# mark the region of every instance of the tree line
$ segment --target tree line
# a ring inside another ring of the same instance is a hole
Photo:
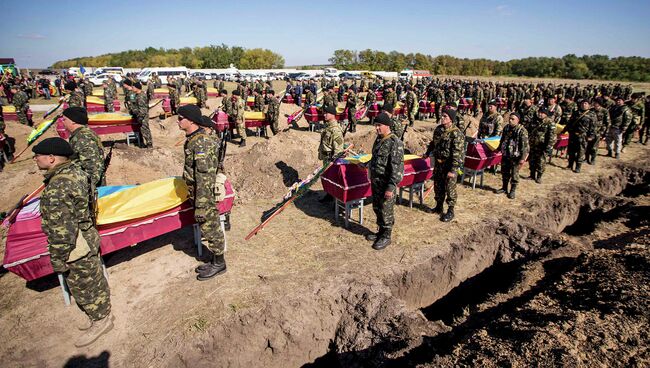
[[[611,58],[605,55],[586,55],[579,57],[573,54],[566,55],[560,58],[552,57],[533,57],[503,61],[484,59],[477,59],[459,58],[447,55],[433,56],[416,53],[405,54],[397,51],[386,52],[367,49],[361,51],[340,49],[334,51],[333,55],[329,60],[336,68],[348,70],[362,70],[393,71],[398,72],[406,68],[422,70],[428,70],[435,75],[500,76],[512,76],[579,79],[595,79],[637,81],[646,82],[650,81],[650,58],[636,57],[619,57]]]
[[[82,66],[87,67],[118,66],[126,68],[160,67],[183,66],[195,69],[227,68],[232,64],[239,68],[246,69],[260,69],[283,68],[285,62],[282,56],[267,49],[258,48],[248,49],[237,46],[229,46],[222,44],[203,47],[171,49],[149,47],[142,50],[131,50],[91,57],[80,57],[56,62],[50,67],[56,69]]]

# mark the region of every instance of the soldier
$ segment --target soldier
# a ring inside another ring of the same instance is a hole
[[[315,96],[311,90],[310,88],[306,88],[305,91],[305,106],[309,106],[315,104],[315,100],[316,100]]]
[[[406,113],[409,123],[410,128],[414,125],[415,115],[418,110],[419,106],[417,97],[415,93],[410,86],[407,86],[406,89],[407,90],[406,95]]]
[[[638,92],[631,94],[632,97],[630,109],[633,115],[633,122],[628,128],[625,133],[624,138],[623,147],[627,146],[631,142],[635,131],[640,129],[642,125],[645,121],[645,105],[644,101],[643,94]]]
[[[177,114],[177,108],[179,107],[180,103],[180,97],[178,91],[178,89],[175,83],[177,82],[173,81],[172,81],[167,84],[169,94],[171,115],[172,114],[173,115]]]
[[[149,124],[149,108],[146,95],[142,91],[142,86],[140,82],[135,82],[131,87],[135,97],[130,112],[135,118],[140,125],[140,133],[142,140],[141,147],[146,148],[153,148],[153,141]]]
[[[374,90],[373,89],[369,89],[365,98],[365,103],[366,109],[370,109],[375,102],[376,104],[376,98],[377,98]],[[369,120],[370,124],[374,124],[374,117],[370,117]]]
[[[530,155],[529,158],[530,178],[534,180],[538,184],[542,184],[542,176],[545,170],[546,159],[546,155],[550,156],[555,142],[555,129],[553,120],[550,117],[551,113],[546,107],[539,109],[537,118],[532,123],[528,132],[529,136]]]
[[[397,106],[397,102],[398,102],[396,93],[392,90],[394,89],[390,85],[386,87],[386,91],[383,97],[384,99],[384,104],[389,104],[393,106]]]
[[[5,164],[5,160],[9,161],[13,160],[14,156],[13,155],[15,151],[15,139],[6,134],[5,129],[6,129],[6,125],[3,119],[1,119],[1,114],[0,112],[0,172],[2,172]],[[4,155],[4,160],[1,156]]]
[[[561,124],[566,126],[569,122],[575,111],[577,111],[577,106],[573,99],[572,95],[568,94],[570,95],[566,95],[564,100],[564,104],[561,108],[562,113],[561,120]]]
[[[562,108],[556,102],[556,98],[555,96],[551,96],[548,100],[548,104],[547,108],[549,112],[554,124],[554,129],[557,124],[560,124],[562,117]]]
[[[237,132],[241,138],[239,146],[244,148],[246,145],[246,132],[244,116],[245,110],[245,105],[242,98],[240,96],[241,94],[239,90],[235,90],[232,94],[232,111],[234,120],[237,128]]]
[[[102,83],[105,108],[106,113],[107,112],[114,112],[114,105],[113,103],[115,99],[115,95],[113,94],[113,90],[111,89],[109,84],[108,79]]]
[[[69,107],[85,107],[85,99],[82,92],[78,90],[77,85],[74,81],[67,81],[64,86],[64,90],[68,93],[68,97],[67,102]]]
[[[336,110],[337,105],[335,93],[333,88],[330,87],[323,97],[323,109],[327,107],[332,107]]]
[[[123,82],[124,96],[124,100],[126,111],[132,114],[134,114],[132,112],[133,106],[135,102],[135,95],[132,89],[133,83],[130,79],[125,79]]]
[[[595,139],[588,142],[586,150],[586,160],[588,164],[595,165],[597,156],[597,152],[600,142],[606,135],[610,122],[609,111],[604,107],[604,102],[602,97],[598,97],[594,99],[593,108],[596,118],[595,125]]]
[[[261,94],[261,89],[256,89],[253,91],[254,101],[252,110],[260,112],[264,111],[264,100]]]
[[[232,116],[232,109],[233,111],[232,103],[232,99],[228,97],[228,95],[227,90],[224,89],[220,90],[220,96],[222,99],[222,104],[219,108],[224,112],[230,117]]]
[[[348,92],[348,95],[346,103],[347,113],[347,118],[349,122],[349,131],[353,133],[356,132],[356,126],[357,122],[355,114],[356,116],[357,95],[351,88]]]
[[[523,100],[519,109],[519,115],[521,119],[520,125],[521,124],[525,127],[527,131],[530,131],[530,128],[534,121],[537,117],[537,113],[538,109],[536,105],[533,104],[531,94],[526,94],[523,99]]]
[[[488,102],[488,113],[483,116],[480,121],[477,136],[478,139],[482,139],[495,136],[499,136],[502,131],[504,123],[503,118],[497,111],[497,103],[494,99]]]
[[[403,136],[405,132],[405,128],[403,124],[395,117],[394,112],[394,107],[389,104],[385,103],[382,107],[382,111],[388,115],[391,120],[390,125],[391,133],[393,134],[403,142]]]
[[[89,79],[82,78],[81,82],[82,90],[83,88],[84,99],[84,103],[86,98],[93,95],[93,85],[89,80]]]
[[[344,139],[342,130],[336,119],[336,108],[330,105],[330,106],[323,107],[325,122],[325,128],[322,130],[318,154],[318,159],[323,161],[323,166],[327,166],[334,157],[343,151]],[[327,194],[319,200],[322,203],[333,200],[331,195]]]
[[[62,112],[64,126],[70,134],[69,142],[75,154],[75,158],[79,163],[82,169],[89,177],[95,187],[103,186],[106,184],[104,172],[104,156],[103,147],[100,139],[96,133],[87,127],[88,121],[88,116],[86,110],[80,107],[69,107]]]
[[[12,85],[10,90],[13,95],[12,103],[13,103],[19,123],[24,125],[33,126],[33,122],[27,115],[29,108],[29,98],[27,94],[23,90],[19,89],[17,85]]]
[[[648,139],[649,134],[650,136],[650,115],[646,113],[645,116],[642,127],[639,131],[639,142],[644,145],[647,145]],[[650,107],[650,95],[649,95],[645,97],[645,106],[644,111],[647,112]]]
[[[80,308],[89,318],[88,322],[77,328],[86,332],[74,342],[77,347],[88,346],[113,328],[109,286],[104,274],[99,256],[100,237],[94,225],[94,189],[87,176],[77,162],[69,160],[74,153],[69,144],[63,139],[57,137],[45,139],[32,148],[36,164],[40,170],[47,170],[44,176],[45,187],[40,202],[40,210],[42,218],[41,228],[48,238],[48,248],[52,268],[56,272],[62,274],[75,301]]]
[[[268,98],[268,104],[266,114],[266,118],[269,123],[271,127],[271,130],[275,136],[279,133],[279,120],[280,106],[280,102],[276,96],[274,90],[269,90],[267,94]]]
[[[155,82],[153,76],[152,76],[147,83],[147,87],[146,94],[148,100],[152,100],[154,97],[155,86]]]
[[[518,113],[514,112],[509,115],[509,124],[505,126],[498,149],[502,151],[502,188],[496,191],[496,194],[507,193],[508,198],[514,199],[517,185],[519,180],[519,171],[524,164],[528,156],[529,150],[529,145],[528,134],[525,128],[519,123],[520,117]],[[507,189],[510,183],[510,190]]]
[[[596,139],[596,125],[597,118],[594,112],[590,110],[590,104],[588,100],[584,99],[580,101],[580,110],[575,112],[572,118],[562,132],[569,131],[568,158],[568,164],[567,168],[571,169],[576,173],[580,173],[582,163],[585,157],[585,153],[588,142]]]
[[[607,135],[606,141],[608,148],[608,157],[612,157],[614,153],[616,159],[619,159],[622,151],[622,142],[623,134],[627,129],[630,124],[632,124],[632,113],[626,104],[622,96],[616,96],[615,101],[616,105],[610,110],[611,123]]]
[[[372,150],[372,157],[368,165],[372,191],[373,209],[377,218],[378,232],[366,235],[366,239],[373,242],[372,249],[381,250],[391,244],[391,236],[394,223],[394,208],[397,186],[403,178],[404,166],[404,149],[402,141],[392,134],[390,129],[391,119],[386,113],[380,113],[375,120],[375,127],[377,134]]]
[[[195,105],[187,105],[178,108],[178,127],[187,134],[184,146],[184,163],[183,178],[187,185],[190,198],[194,204],[194,216],[201,229],[203,239],[207,241],[206,247],[213,255],[210,261],[195,268],[198,280],[204,281],[226,272],[226,263],[224,258],[225,240],[220,224],[220,220],[215,195],[215,190],[217,171],[219,163],[219,144],[217,136],[209,135],[205,128],[212,128],[211,120],[203,118],[200,108]]]
[[[454,218],[454,211],[457,200],[456,181],[458,170],[462,167],[463,161],[464,134],[453,123],[457,111],[449,109],[442,112],[440,122],[434,131],[433,138],[428,147],[425,157],[431,155],[434,167],[434,193],[436,202],[436,206],[429,212],[440,214],[441,221],[448,222]],[[447,212],[443,214],[443,206],[446,199],[448,207]]]

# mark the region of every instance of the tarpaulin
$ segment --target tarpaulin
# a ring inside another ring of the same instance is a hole
[[[494,137],[490,137],[483,139],[483,140],[486,145],[491,151],[495,151],[498,147],[500,142],[501,137],[499,136],[492,136]]]
[[[349,156],[343,159],[339,159],[342,163],[357,164],[361,163],[365,164],[371,160],[372,156],[371,154],[359,154],[361,155]],[[422,157],[417,155],[412,154],[408,154],[404,155],[404,162],[411,160],[417,159],[421,159]]]
[[[244,119],[247,120],[265,120],[265,115],[263,112],[245,111],[244,115]]]
[[[92,114],[88,115],[89,124],[96,124],[117,123],[125,123],[129,122],[134,118],[130,114],[120,113],[98,113],[96,114]]]
[[[93,95],[86,97],[86,103],[89,104],[93,104],[104,105],[104,103],[105,103],[103,99]]]
[[[199,101],[194,97],[180,97],[180,105],[193,104],[195,104]]]
[[[7,106],[2,106],[3,110],[3,113],[15,113],[16,111],[15,106],[11,105],[5,105]]]

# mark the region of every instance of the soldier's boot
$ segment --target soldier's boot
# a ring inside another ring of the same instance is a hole
[[[574,163],[571,159],[570,161],[569,159],[568,164],[566,168],[572,170],[573,170]]]
[[[510,199],[515,199],[516,193],[516,185],[512,185],[510,191],[508,193],[507,197]]]
[[[246,139],[242,138],[240,142],[239,147],[245,147],[246,145]]]
[[[379,228],[377,233],[372,233],[366,234],[365,238],[366,240],[375,242],[377,239],[381,237],[384,231],[384,229],[383,228]]]
[[[540,173],[538,173],[536,177],[535,182],[538,184],[542,184],[542,174]]]
[[[373,249],[377,250],[381,250],[385,248],[391,244],[391,234],[392,230],[390,229],[383,229],[385,230],[381,232],[381,236],[377,238],[372,246]]]
[[[218,256],[214,256],[211,262],[207,268],[203,271],[198,274],[197,279],[200,281],[204,281],[212,278],[220,274],[225,273],[227,269],[225,260],[223,254]]]
[[[110,314],[101,320],[93,322],[91,327],[82,335],[78,338],[74,345],[77,347],[83,347],[91,344],[97,340],[100,337],[110,331],[113,327],[113,316]]]
[[[502,188],[498,190],[494,193],[499,194],[507,193],[508,191],[508,180],[502,178]]]
[[[616,153],[615,157],[616,159],[620,159],[620,153]]]
[[[446,222],[450,222],[454,217],[454,208],[455,207],[452,206],[448,207],[447,212],[441,217],[441,221]]]
[[[223,216],[225,216],[224,227],[225,231],[230,231],[231,227],[230,217],[230,213],[227,213]]]
[[[436,206],[432,209],[429,211],[432,213],[436,213],[441,214],[443,211],[443,203],[441,202],[436,202]]]
[[[574,171],[576,173],[580,173],[581,171],[581,163],[576,163]]]
[[[613,153],[612,150],[608,149],[608,153],[607,153],[606,157],[613,157]]]

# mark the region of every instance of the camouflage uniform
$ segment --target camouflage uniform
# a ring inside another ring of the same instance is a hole
[[[96,187],[105,186],[104,165],[104,155],[102,143],[97,134],[86,126],[82,126],[71,133],[69,142],[82,169],[89,177]]]
[[[569,132],[568,157],[568,163],[570,168],[573,168],[573,164],[575,163],[575,171],[579,172],[583,161],[585,157],[586,146],[589,139],[596,139],[596,125],[597,118],[594,112],[590,110],[585,111],[576,111],[570,123],[566,126],[564,130]]]
[[[336,120],[334,120],[325,122],[325,127],[321,133],[321,137],[318,155],[318,159],[322,161],[324,166],[327,165],[332,158],[343,151],[343,146],[344,142],[343,133],[340,126]]]
[[[169,97],[170,101],[170,106],[171,114],[173,115],[177,114],[177,108],[179,107],[180,103],[180,98],[177,87],[173,82],[172,84],[168,84]]]
[[[196,83],[194,89],[194,96],[196,97],[197,101],[197,105],[202,108],[207,107],[206,103],[207,99],[207,96],[203,87],[201,83]]]
[[[336,108],[337,106],[336,98],[334,97],[334,93],[326,93],[323,98],[323,108],[325,108],[329,106]]]
[[[462,167],[463,163],[463,158],[464,136],[460,130],[452,124],[447,130],[442,123],[436,127],[433,134],[433,138],[426,153],[431,154],[431,158],[434,168],[434,193],[437,206],[442,211],[442,206],[445,200],[450,209],[455,207],[457,201],[456,178],[450,178],[446,175],[451,172],[457,174]]]
[[[93,90],[93,85],[88,79],[84,79],[81,85],[83,91],[84,97],[92,96]]]
[[[596,161],[598,148],[601,140],[604,137],[609,125],[609,112],[606,108],[602,107],[598,107],[592,109],[596,117],[595,124],[595,138],[592,140],[587,142],[586,153],[585,151],[587,164],[595,164]]]
[[[644,102],[642,98],[638,98],[630,107],[633,117],[632,124],[630,124],[624,134],[623,146],[627,146],[631,141],[635,131],[640,129],[645,120],[645,106]]]
[[[208,135],[202,127],[186,137],[184,148],[185,153],[183,178],[188,187],[190,198],[194,201],[195,215],[200,214],[199,223],[203,237],[207,242],[206,246],[216,257],[224,254],[225,239],[220,225],[220,221],[215,194],[215,190],[218,162],[219,147],[218,138]]]
[[[350,132],[356,132],[356,127],[357,121],[355,115],[356,114],[357,96],[355,92],[351,88],[348,92],[348,95],[346,103],[347,113],[347,117],[349,124]]]
[[[113,103],[116,97],[113,93],[113,90],[109,87],[111,86],[107,84],[103,91],[103,94],[105,106],[105,110],[108,112],[114,112],[114,107]]]
[[[497,112],[491,114],[486,114],[481,118],[479,126],[477,138],[482,139],[495,136],[499,136],[501,133],[503,128],[504,122],[502,115]]]
[[[146,94],[148,99],[151,100],[154,98],[155,87],[153,78],[149,80],[148,84],[147,82],[147,87]]]
[[[135,93],[135,98],[134,102],[131,106],[131,114],[135,117],[137,121],[140,125],[140,134],[142,139],[141,143],[143,147],[152,148],[153,146],[153,142],[151,132],[149,125],[149,110],[147,98],[145,93],[141,92],[139,93]]]
[[[257,93],[256,93],[254,97],[253,109],[251,110],[261,112],[264,110],[264,100],[261,94]]]
[[[17,117],[19,123],[25,125],[33,125],[33,123],[28,119],[27,114],[29,107],[29,100],[28,96],[24,91],[20,90],[13,96],[12,102],[15,108],[16,113]]]
[[[413,126],[415,118],[415,115],[418,110],[419,107],[416,94],[411,90],[409,90],[406,94],[406,114],[409,122],[409,126]]]
[[[608,147],[608,155],[610,156],[614,153],[616,158],[619,158],[622,147],[622,136],[632,122],[632,113],[627,105],[613,107],[610,112],[611,122],[606,140]]]
[[[279,124],[280,102],[276,96],[272,96],[269,100],[268,106],[266,114],[266,118],[269,122],[271,126],[271,129],[274,135],[277,135],[279,131]]]
[[[395,92],[393,91],[389,92],[384,96],[384,104],[390,104],[396,108],[397,108],[397,96]]]
[[[404,125],[394,116],[392,116],[391,119],[391,126],[390,124],[391,132],[398,138],[403,141],[403,137],[405,130]]]
[[[68,101],[67,102],[69,107],[85,107],[85,99],[82,93],[78,90],[73,90],[69,95]]]
[[[246,139],[245,116],[244,118],[245,108],[245,104],[243,99],[238,97],[236,101],[233,101],[232,106],[233,115],[236,123],[237,131],[243,141],[247,140]]]
[[[529,144],[528,133],[523,125],[519,124],[514,125],[507,124],[504,128],[499,147],[502,153],[502,189],[507,192],[508,190],[508,184],[511,184],[511,192],[514,192],[518,184],[519,178],[520,161],[527,158],[529,151]]]
[[[365,98],[365,105],[367,109],[368,109],[375,103],[377,98],[375,93],[373,90],[369,90]],[[370,117],[369,120],[370,124],[374,124],[374,117]]]
[[[379,228],[379,234],[381,237],[390,238],[394,221],[394,206],[397,195],[397,186],[401,181],[403,177],[404,167],[404,149],[402,141],[393,134],[384,137],[378,136],[373,144],[372,153],[372,157],[368,165],[370,176],[372,195],[372,200],[373,210],[377,218],[377,224]],[[389,199],[384,198],[387,191],[393,192],[393,196]]]
[[[520,118],[521,116],[520,124],[524,126],[528,132],[532,126],[532,125],[537,118],[537,114],[538,108],[536,105],[532,104],[530,106],[526,106],[522,102],[519,112]]]
[[[553,120],[548,115],[545,119],[536,118],[531,125],[528,131],[530,151],[529,162],[530,176],[539,182],[545,170],[546,159],[546,155],[551,153],[555,142],[555,129]]]
[[[93,321],[101,320],[109,314],[111,309],[109,286],[103,272],[99,255],[100,237],[94,225],[89,201],[94,201],[92,184],[77,162],[69,161],[50,169],[45,175],[45,187],[40,203],[40,210],[42,218],[42,230],[47,236],[51,263],[55,272],[62,273],[66,279],[69,289],[77,304]]]

